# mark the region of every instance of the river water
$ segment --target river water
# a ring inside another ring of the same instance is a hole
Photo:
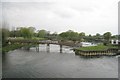
[[[64,52],[60,53],[60,47],[57,45],[50,45],[50,50],[46,50],[46,45],[39,45],[39,52],[36,52],[36,50],[34,47],[32,48],[28,51],[23,49],[19,49],[12,51],[9,52],[5,54],[3,54],[3,78],[118,78],[118,58],[116,57],[109,57],[91,58],[83,58],[77,55],[72,51],[70,47],[63,47],[63,51]]]

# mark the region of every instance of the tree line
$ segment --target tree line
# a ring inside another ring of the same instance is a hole
[[[52,40],[63,40],[61,41],[68,40],[76,41],[83,42],[81,41],[92,42],[104,42],[106,45],[110,40],[111,39],[118,39],[118,35],[112,35],[111,32],[106,32],[103,34],[102,35],[98,33],[95,34],[97,35],[90,35],[92,34],[86,35],[86,33],[84,32],[79,32],[81,33],[77,32],[73,31],[74,30],[69,30],[58,34],[57,32],[51,33],[50,32],[50,31],[45,30],[41,29],[43,30],[39,30],[35,31],[37,30],[33,27],[20,27],[15,30],[11,30],[11,31],[7,29],[4,28],[0,29],[1,31],[2,29],[2,42],[4,46],[6,43],[6,38],[9,37],[21,37],[25,38],[30,39],[34,37],[47,39]]]

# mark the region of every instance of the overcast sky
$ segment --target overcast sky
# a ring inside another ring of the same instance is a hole
[[[23,0],[2,0],[3,20],[4,22],[4,20],[9,24],[10,28],[14,27],[27,26],[32,26],[36,28],[37,29],[44,29],[53,32],[58,32],[58,33],[69,30],[73,30],[79,32],[84,32],[88,34],[94,34],[98,33],[103,34],[103,33],[109,31],[113,33],[111,34],[118,34],[118,1],[120,0]],[[25,1],[27,2],[24,2]]]

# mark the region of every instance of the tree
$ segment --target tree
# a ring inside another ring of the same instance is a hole
[[[83,33],[82,31],[80,34],[79,32],[79,36],[84,37],[85,35],[84,31]]]
[[[118,35],[114,35],[110,37],[113,39],[118,39]]]
[[[90,34],[86,36],[85,37],[85,41],[89,42],[93,42],[94,40],[93,36]]]
[[[28,28],[32,34],[33,32],[34,34],[35,28],[34,27],[28,27]]]
[[[108,41],[111,39],[111,33],[109,32],[107,32],[103,34],[104,39]]]
[[[21,37],[21,33],[20,30],[12,30],[14,31],[10,31],[10,37]]]
[[[46,30],[38,30],[38,35],[37,36],[41,38],[45,38],[48,33]]]
[[[27,27],[21,27],[20,30],[22,37],[27,38],[32,38],[33,37],[35,28],[31,27],[25,28]]]
[[[103,34],[104,39],[104,43],[105,45],[109,44],[111,37],[111,33],[109,32],[107,32]]]
[[[82,32],[80,34],[79,32],[79,37],[80,39],[78,40],[83,41],[84,41],[85,34],[86,33]]]
[[[2,29],[2,47],[6,46],[7,44],[7,38],[9,35],[9,30],[4,28],[0,29],[1,31]]]
[[[98,33],[96,33],[96,37],[100,37],[101,35]]]
[[[58,35],[57,32],[55,32],[49,35],[49,39],[53,40],[57,40],[58,39]]]
[[[59,35],[62,39],[67,40],[71,40],[75,41],[79,39],[79,34],[78,33],[71,30],[68,30],[68,31],[60,33]]]

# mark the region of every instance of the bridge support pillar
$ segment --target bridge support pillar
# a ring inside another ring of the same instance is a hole
[[[36,45],[36,51],[39,52],[39,45]]]
[[[60,45],[60,53],[62,53],[62,45]]]
[[[49,45],[48,43],[46,48],[47,52],[50,52],[50,43]]]

